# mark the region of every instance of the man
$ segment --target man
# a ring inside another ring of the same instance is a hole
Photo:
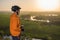
[[[16,6],[12,6],[11,11],[12,9],[13,13],[10,17],[10,33],[12,37],[13,40],[20,40],[21,30],[21,24],[19,18],[20,9],[22,9],[20,7],[15,5]]]

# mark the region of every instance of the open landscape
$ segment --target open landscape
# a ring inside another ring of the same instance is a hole
[[[21,25],[24,25],[24,31],[22,35],[25,37],[33,38],[45,40],[60,40],[60,12],[22,12],[20,13]],[[11,12],[0,12],[0,39],[2,36],[9,35],[10,35],[9,30],[9,24]],[[35,19],[35,20],[34,21],[34,19]],[[40,20],[40,21],[39,22],[39,20]],[[49,21],[46,21],[47,20]]]

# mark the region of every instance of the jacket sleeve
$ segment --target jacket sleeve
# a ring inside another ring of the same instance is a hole
[[[21,24],[19,16],[18,18],[18,22],[17,26],[20,31],[21,31]]]

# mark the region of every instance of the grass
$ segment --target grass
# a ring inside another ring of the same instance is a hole
[[[24,20],[21,19],[21,24],[25,25],[24,26],[24,33],[25,35],[23,36],[26,36],[34,38],[47,38],[49,40],[60,40],[60,25],[56,25],[52,23],[39,22],[34,21]],[[11,14],[9,13],[4,14],[4,12],[1,12],[0,15],[0,31],[3,35],[10,34],[9,31],[9,22],[10,18],[9,20]]]
[[[44,22],[42,26],[40,22],[27,21],[25,21],[23,20],[22,22],[24,25],[26,35],[28,36],[29,34],[31,37],[40,38],[45,38],[45,37],[49,39],[49,37],[53,39],[53,40],[59,40],[60,38],[59,39],[60,36],[57,35],[60,35],[60,31],[59,33],[60,29],[60,26],[54,25],[53,24],[49,25],[44,25]],[[25,22],[26,23],[24,23],[24,22]],[[54,39],[54,38],[55,38],[56,39]]]

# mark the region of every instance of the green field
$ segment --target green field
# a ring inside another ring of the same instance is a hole
[[[42,12],[27,12],[27,14],[24,14],[24,12],[21,13],[20,17],[21,17],[21,24],[23,24],[24,25],[24,29],[25,31],[24,31],[24,36],[27,36],[32,38],[44,38],[49,40],[60,40],[60,13],[57,13],[59,16],[56,17],[54,16],[54,17],[51,16],[50,18],[49,16],[43,16],[43,15],[41,15],[42,14]],[[9,35],[10,33],[9,33],[9,18],[10,18],[10,16],[11,15],[10,12],[0,12],[0,33],[2,33],[2,35],[5,35],[8,34]],[[51,22],[50,23],[46,23],[46,22],[39,22],[39,21],[30,21],[30,20],[24,20],[24,17],[28,17],[30,15],[31,16],[32,15],[38,16],[41,17],[41,19],[49,19]],[[47,12],[46,14],[48,14]],[[35,14],[35,13],[37,13]],[[26,12],[25,13],[26,13]],[[40,14],[39,13],[40,13]],[[43,13],[44,14],[44,13]]]

